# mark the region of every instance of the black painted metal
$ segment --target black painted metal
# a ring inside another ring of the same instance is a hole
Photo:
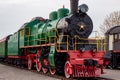
[[[78,1],[80,0],[70,0],[70,2],[71,14],[73,14],[77,13],[78,9]]]
[[[106,31],[108,32],[105,33],[106,37],[106,44],[107,42],[106,49],[106,54],[104,54],[103,58],[107,58],[109,61],[109,67],[110,65],[112,69],[113,67],[113,69],[119,67],[120,65],[119,66],[120,62],[120,53],[119,55],[120,52],[116,52],[116,51],[120,51],[120,26],[115,26],[113,27]],[[109,39],[109,35],[113,35],[113,50],[110,50],[109,47],[110,46],[109,42],[110,40]],[[116,39],[115,36],[115,35],[117,35]]]

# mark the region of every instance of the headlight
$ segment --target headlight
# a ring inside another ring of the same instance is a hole
[[[88,11],[88,6],[85,4],[83,4],[79,6],[79,11],[85,13]]]
[[[79,31],[83,32],[84,31],[86,26],[85,25],[85,24],[81,22],[82,23],[79,23],[78,27],[79,25]]]

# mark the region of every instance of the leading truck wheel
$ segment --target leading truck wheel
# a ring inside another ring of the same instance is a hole
[[[65,76],[66,78],[70,78],[71,77],[72,71],[71,65],[69,61],[68,60],[65,64],[64,69]]]
[[[32,68],[32,59],[30,58],[28,58],[28,69],[31,70]]]

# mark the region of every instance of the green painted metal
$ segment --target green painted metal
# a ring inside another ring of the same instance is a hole
[[[55,50],[55,46],[51,46],[49,56],[49,62],[50,66],[55,67],[55,62],[54,58]]]
[[[46,32],[44,33],[42,32],[44,28],[44,26],[47,24],[42,24],[44,25],[39,25],[38,30],[38,44],[46,43]]]
[[[69,14],[69,9],[65,8],[62,8],[58,9],[58,18],[62,18],[68,16]]]
[[[56,12],[52,12],[49,16],[50,20],[46,20],[46,22],[45,23],[41,25],[40,23],[38,26],[38,42],[39,46],[41,44],[47,44],[52,42],[50,41],[56,38],[56,28],[57,24],[60,19],[69,15],[69,10],[65,8],[61,8],[63,9],[59,9],[56,17]],[[54,58],[55,50],[55,46],[50,46],[50,50],[48,59],[49,59],[50,66],[55,67],[55,63],[54,60],[55,62]],[[43,56],[40,56],[40,60],[43,65]]]
[[[48,44],[52,42],[50,41],[54,39],[55,42],[56,34],[56,28],[57,24],[60,19],[69,15],[69,10],[65,8],[62,8],[57,11],[59,12],[53,11],[55,12],[50,13],[49,18],[51,19],[44,19],[41,21],[40,17],[33,18],[30,22],[26,23],[21,27],[19,31],[12,35],[8,41],[8,55],[22,55],[21,49],[19,50],[18,51],[19,47],[24,46],[31,46],[43,44]],[[55,51],[55,46],[50,46],[49,59],[50,65],[54,67],[55,67],[54,57]],[[23,35],[21,37],[21,33],[23,30],[23,34],[22,32]],[[40,56],[40,60],[42,60],[42,56]],[[33,51],[32,49],[31,51]],[[33,53],[35,53],[34,51]]]
[[[8,57],[10,55],[15,56],[20,55],[19,52],[19,32],[17,32],[11,36],[10,37],[8,41]]]
[[[57,36],[55,34],[56,31],[55,31],[57,23],[59,20],[58,18],[57,20],[45,22],[47,23],[43,25],[39,28],[38,33],[38,37],[39,41],[42,41],[38,43],[42,44],[45,44],[46,44],[50,42],[50,39],[49,38],[53,36]],[[42,42],[43,42],[44,43],[42,43]]]
[[[49,19],[52,20],[56,20],[57,18],[57,12],[55,11],[51,12],[49,15]]]
[[[19,40],[20,38],[19,43],[20,48],[21,47],[25,45],[24,38],[24,28],[19,30],[20,37]]]
[[[20,38],[19,42],[19,46],[22,47],[27,45],[27,41],[26,43],[27,40],[25,35],[26,33],[25,32],[25,28],[26,28],[28,23],[25,23],[19,30]],[[21,37],[21,35],[22,35],[22,36]]]
[[[45,21],[41,22],[40,23],[40,19],[41,18],[38,17],[34,18],[28,23],[24,26],[24,36],[25,46],[27,46],[36,45],[38,41],[37,42],[38,36],[38,29],[39,25],[43,24],[44,22]]]
[[[38,28],[40,28],[44,23],[44,19],[41,23],[40,21],[40,17],[35,17],[37,18],[33,18],[30,22],[24,24],[19,31],[20,33],[22,29],[24,34],[23,36],[20,36],[20,44],[19,42],[20,46],[20,47],[27,46],[37,45],[39,40],[38,39],[39,35],[38,34]]]
[[[0,58],[5,58],[7,55],[7,40],[3,40],[5,41],[0,42]]]

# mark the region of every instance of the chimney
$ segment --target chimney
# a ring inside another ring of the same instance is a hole
[[[78,4],[79,0],[70,0],[70,4],[71,14],[73,14],[77,13],[78,9]]]

